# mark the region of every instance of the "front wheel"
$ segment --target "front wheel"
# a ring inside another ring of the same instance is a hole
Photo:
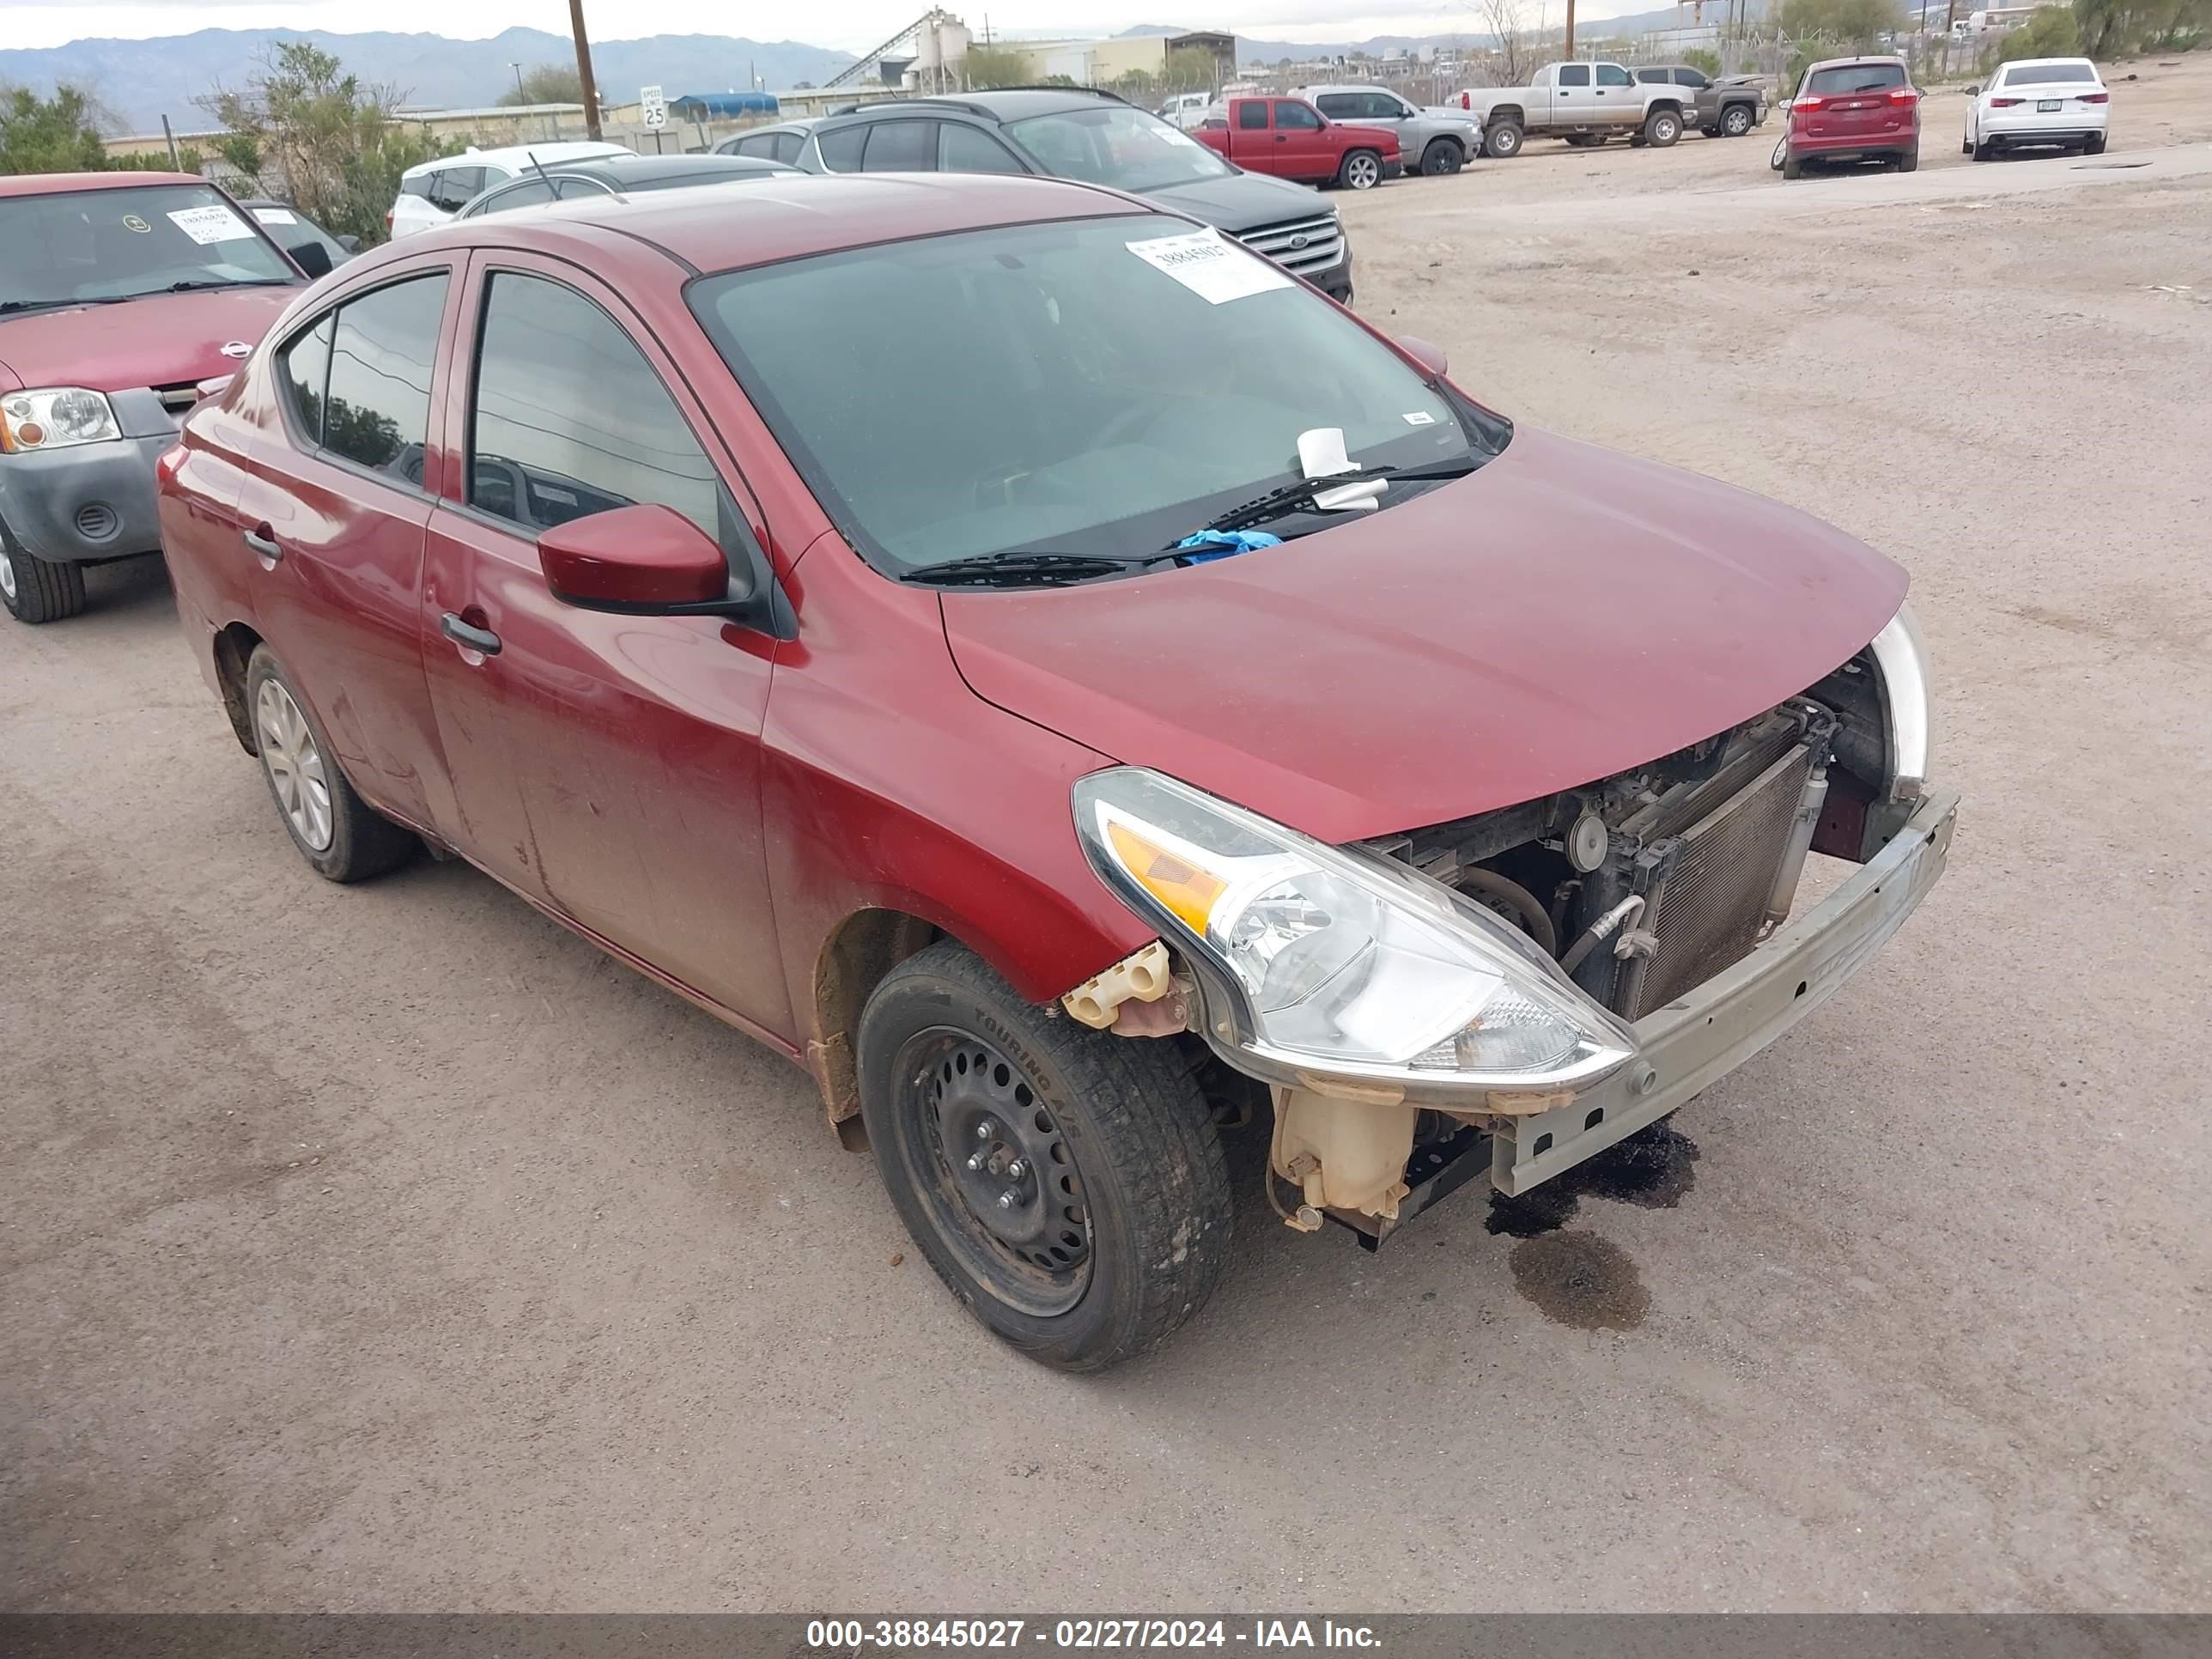
[[[885,1186],[908,1234],[947,1287],[992,1333],[1034,1359],[1065,1371],[1096,1371],[1159,1346],[1206,1302],[1224,1273],[1233,1209],[1222,1149],[1189,1058],[1174,1039],[1117,1037],[1027,1004],[965,946],[946,939],[899,963],[872,993],[860,1020],[857,1060],[864,1119]]]
[[[1740,137],[1747,135],[1753,124],[1752,110],[1739,103],[1730,106],[1723,112],[1720,125],[1721,133],[1727,137]]]
[[[1651,113],[1644,127],[1643,137],[1650,147],[1664,149],[1674,145],[1681,136],[1682,125],[1679,113],[1662,110]]]
[[[27,553],[0,532],[0,601],[11,617],[27,625],[40,625],[77,616],[85,607],[85,593],[82,567],[75,563],[46,561]]]
[[[1372,188],[1382,180],[1381,160],[1374,151],[1353,149],[1342,158],[1337,177],[1339,185],[1354,191],[1365,191]]]
[[[1484,145],[1486,154],[1492,159],[1507,159],[1517,155],[1522,147],[1523,135],[1521,127],[1510,121],[1500,121],[1486,132]]]
[[[1443,176],[1455,173],[1463,165],[1465,155],[1462,147],[1448,138],[1438,138],[1431,142],[1424,151],[1420,165],[1420,172],[1425,176]]]

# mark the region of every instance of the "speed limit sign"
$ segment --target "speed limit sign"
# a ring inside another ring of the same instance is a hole
[[[667,106],[662,87],[652,86],[641,88],[641,118],[642,126],[647,130],[657,131],[665,129],[667,124]]]

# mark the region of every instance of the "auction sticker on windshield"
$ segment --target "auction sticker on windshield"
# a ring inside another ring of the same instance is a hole
[[[1217,232],[1210,229],[1187,234],[1127,243],[1128,250],[1211,303],[1217,305],[1272,289],[1293,286],[1291,279],[1276,266],[1228,242]]]
[[[210,205],[168,212],[167,217],[197,244],[207,246],[230,240],[252,238],[253,230],[226,206]]]

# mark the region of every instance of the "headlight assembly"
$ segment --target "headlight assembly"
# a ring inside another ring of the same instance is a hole
[[[1633,1035],[1572,984],[1542,951],[1492,913],[1416,872],[1380,857],[1330,847],[1153,771],[1121,767],[1080,779],[1073,791],[1077,827],[1087,855],[1103,880],[1190,958],[1201,982],[1207,1040],[1238,1068],[1276,1082],[1310,1085],[1317,1076],[1397,1086],[1405,1097],[1455,1097],[1486,1091],[1540,1091],[1580,1085],[1607,1075],[1634,1055]]]
[[[118,439],[122,435],[107,398],[98,391],[64,387],[14,392],[0,398],[0,447],[12,452],[29,452]]]
[[[1871,648],[1885,704],[1890,799],[1905,803],[1921,798],[1929,775],[1932,743],[1929,668],[1926,647],[1909,600],[1873,640]]]

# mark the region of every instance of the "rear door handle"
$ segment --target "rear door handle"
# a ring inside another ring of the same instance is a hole
[[[465,622],[455,613],[446,612],[441,617],[441,631],[456,644],[486,656],[498,655],[501,649],[501,641],[497,634],[487,629],[478,628]]]
[[[280,562],[283,556],[283,550],[268,532],[266,525],[242,532],[242,538],[246,544],[260,557],[272,562]]]

